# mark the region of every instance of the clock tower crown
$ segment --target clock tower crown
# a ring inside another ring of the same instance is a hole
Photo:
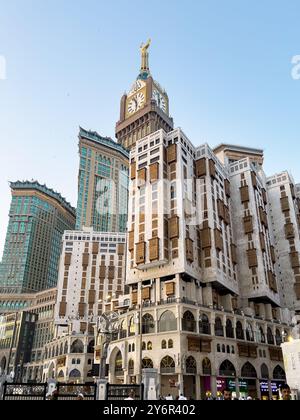
[[[141,65],[140,72],[130,91],[122,97],[120,111],[120,120],[116,125],[116,136],[119,143],[129,150],[134,147],[137,141],[146,136],[160,129],[163,129],[168,132],[174,129],[173,119],[169,117],[169,100],[166,92],[151,76],[149,64],[149,48],[152,41],[149,39],[146,44],[142,44],[140,48],[141,56]]]

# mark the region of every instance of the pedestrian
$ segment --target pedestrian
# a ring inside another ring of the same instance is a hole
[[[288,384],[285,384],[280,387],[280,389],[282,398],[280,399],[285,400],[291,400],[291,390]]]
[[[84,400],[84,396],[81,392],[80,395],[79,393],[76,399],[77,400]]]
[[[129,393],[129,395],[126,399],[125,397],[125,400],[135,400],[135,393],[132,389]]]
[[[173,396],[170,395],[172,394],[168,394],[168,396],[164,399],[169,400],[173,400]]]
[[[187,400],[187,398],[182,394],[181,393],[178,399],[179,400]]]
[[[223,391],[223,400],[232,400],[232,392],[229,388],[225,388]]]

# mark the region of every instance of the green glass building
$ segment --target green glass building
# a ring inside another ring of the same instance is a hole
[[[55,287],[57,283],[59,262],[62,236],[65,230],[72,230],[75,226],[75,209],[58,193],[36,182],[19,182],[10,183],[12,198],[9,216],[9,222],[2,261],[0,265],[0,293],[14,294],[19,293],[32,293]]]
[[[100,136],[97,132],[87,131],[80,127],[79,140],[79,144],[80,164],[78,182],[78,197],[76,221],[76,229],[81,230],[85,227],[92,227],[95,232],[125,232],[127,227],[129,172],[129,152],[119,144],[109,138]]]

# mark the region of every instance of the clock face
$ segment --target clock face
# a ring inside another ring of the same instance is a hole
[[[131,114],[135,113],[137,111],[142,108],[145,103],[145,96],[143,92],[140,92],[133,96],[133,98],[129,101],[128,108],[128,113]]]
[[[165,97],[157,90],[155,88],[153,91],[153,98],[156,102],[158,107],[162,109],[166,114],[167,111],[167,105]]]
[[[129,93],[128,92],[128,96],[130,96],[138,92],[138,91],[146,86],[144,81],[143,83],[143,81],[138,79],[139,80],[136,80],[131,89]]]

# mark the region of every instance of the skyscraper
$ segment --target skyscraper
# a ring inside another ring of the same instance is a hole
[[[84,130],[80,127],[79,140],[80,165],[78,181],[78,199],[76,225],[76,230],[81,230],[85,227],[92,227],[94,231],[103,232],[126,232],[127,217],[129,162],[129,152],[110,138],[100,136],[98,133]]]
[[[149,66],[149,55],[148,50],[150,46],[150,39],[146,44],[141,46],[141,68],[138,76],[129,92],[124,95],[121,100],[120,113],[120,119],[116,125],[116,135],[118,142],[126,148],[130,150],[134,147],[137,141],[144,137],[161,129],[167,132],[173,130],[173,120],[170,116],[169,111],[169,99],[165,90],[152,78]]]
[[[62,235],[65,230],[73,229],[75,224],[75,209],[58,193],[36,182],[18,182],[10,183],[12,194],[12,199],[9,216],[9,222],[6,239],[2,262],[0,266],[0,293],[32,293],[56,286],[58,273],[58,265],[60,256]]]

